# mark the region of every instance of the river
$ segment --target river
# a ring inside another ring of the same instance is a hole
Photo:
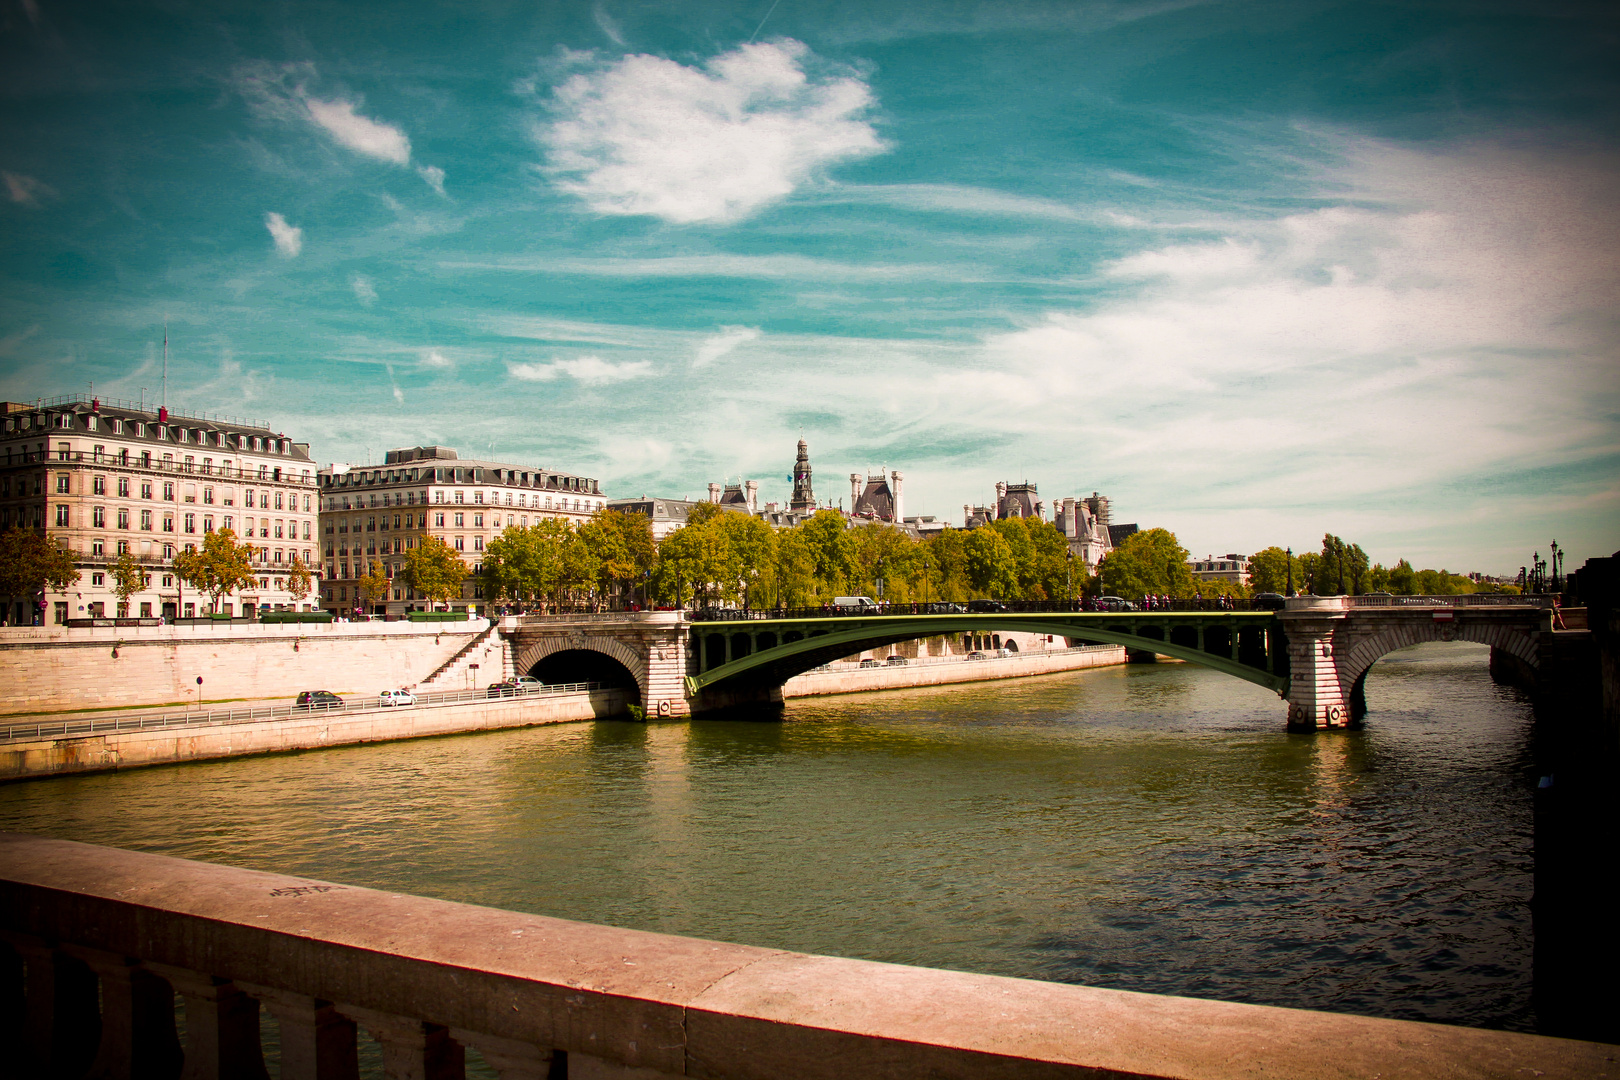
[[[1127,989],[1531,1031],[1531,709],[1521,693],[1491,683],[1482,646],[1422,645],[1386,657],[1369,674],[1366,730],[1310,736],[1284,734],[1284,704],[1264,690],[1191,664],[1131,665],[1022,680],[790,701],[781,720],[587,723],[11,784],[0,788],[0,827],[583,920],[812,952]]]

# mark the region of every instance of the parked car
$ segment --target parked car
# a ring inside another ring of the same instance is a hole
[[[1283,610],[1286,605],[1286,598],[1276,592],[1262,592],[1253,596],[1252,607],[1257,610]]]
[[[489,685],[486,695],[491,698],[500,698],[517,695],[523,692],[515,681],[503,681]]]
[[[1096,602],[1098,611],[1130,611],[1135,610],[1135,605],[1122,597],[1114,596],[1099,596]]]
[[[908,658],[898,655],[889,655],[884,662],[885,666],[905,666],[909,663]]]
[[[831,606],[840,612],[849,611],[856,611],[877,610],[880,606],[875,600],[866,596],[839,596],[832,599]]]
[[[409,706],[417,704],[416,696],[405,689],[383,690],[379,696],[380,704],[384,706]]]
[[[525,675],[517,677],[515,681],[520,690],[525,693],[538,692],[546,685],[540,680],[532,676]]]
[[[991,599],[972,599],[967,604],[967,611],[974,613],[989,613],[1004,612],[1008,610],[1006,605],[999,601]]]
[[[322,690],[300,692],[295,700],[298,707],[313,709],[342,709],[345,704],[343,700],[333,692]]]
[[[987,658],[985,653],[980,651],[969,652],[966,659],[970,661],[983,660]]]
[[[968,612],[966,605],[954,602],[940,602],[923,605],[923,614],[962,614]]]
[[[865,658],[860,661],[859,666],[861,668],[875,668],[881,666],[879,662],[873,658]]]
[[[1003,647],[994,650],[993,655],[996,658],[1008,658],[1016,655],[1014,651],[1007,648]]]

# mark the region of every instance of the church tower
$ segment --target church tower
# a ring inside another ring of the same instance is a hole
[[[817,507],[811,480],[812,471],[808,453],[807,443],[802,437],[798,442],[793,477],[793,489],[789,509],[793,511],[813,512]]]

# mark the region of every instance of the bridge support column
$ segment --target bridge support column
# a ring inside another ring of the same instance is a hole
[[[1304,607],[1292,602],[1284,615],[1289,655],[1288,727],[1290,731],[1311,731],[1352,726],[1350,695],[1341,683],[1335,637],[1347,616],[1343,599],[1334,597],[1311,601]]]

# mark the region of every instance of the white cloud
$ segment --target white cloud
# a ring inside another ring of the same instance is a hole
[[[356,297],[362,305],[369,307],[378,299],[378,294],[370,279],[363,275],[355,275],[351,281],[351,287]]]
[[[420,360],[420,366],[430,369],[439,370],[448,370],[455,366],[453,360],[443,355],[440,351],[433,349],[424,353]]]
[[[48,185],[31,176],[4,171],[0,175],[4,182],[8,198],[14,203],[37,208],[40,195],[51,196],[55,195],[55,191]]]
[[[341,145],[373,159],[403,167],[412,166],[411,140],[400,127],[360,114],[358,102],[342,97],[324,98],[311,95],[306,86],[318,77],[314,65],[306,63],[275,65],[260,62],[242,65],[233,74],[232,84],[257,115],[285,123],[302,121],[313,124]],[[445,172],[437,166],[418,165],[415,172],[438,193],[444,194]]]
[[[555,119],[535,132],[565,190],[579,196],[598,214],[649,215],[678,223],[734,221],[788,195],[835,162],[880,152],[885,147],[865,117],[874,104],[870,90],[860,78],[850,74],[810,76],[805,70],[816,60],[802,43],[785,41],[743,46],[714,58],[701,70],[649,55],[628,56],[603,70],[574,75],[554,90]]]
[[[721,327],[720,332],[705,339],[698,347],[692,366],[696,368],[705,367],[724,357],[740,346],[760,338],[760,331],[756,328],[739,326]]]
[[[626,46],[626,41],[618,24],[605,10],[601,3],[593,6],[593,16],[595,21],[604,34],[616,45],[622,48]]]
[[[302,228],[290,225],[280,213],[268,212],[265,218],[266,227],[272,236],[277,252],[285,258],[293,258],[300,254],[302,247]]]
[[[339,99],[329,101],[316,98],[305,98],[305,104],[311,119],[340,143],[362,154],[399,165],[408,165],[411,157],[410,140],[399,128],[359,115],[353,102]]]
[[[545,363],[508,363],[508,372],[514,378],[524,381],[551,381],[566,377],[585,385],[608,385],[640,378],[650,373],[652,365],[646,361],[629,361],[618,363],[603,360],[593,355]]]

